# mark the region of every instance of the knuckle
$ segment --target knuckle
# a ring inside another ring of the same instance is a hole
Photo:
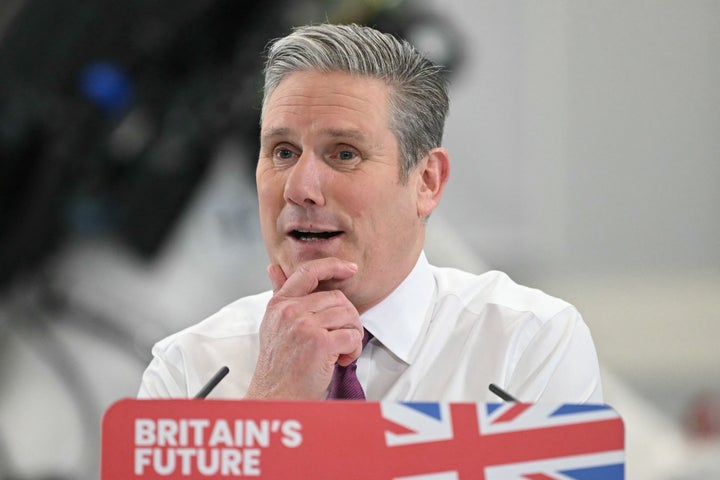
[[[359,314],[358,312],[352,304],[348,304],[345,306],[345,310],[348,316],[354,319],[356,318],[359,319]]]
[[[334,299],[336,304],[344,306],[352,310],[355,310],[355,308],[351,301],[347,297],[343,291],[339,290],[333,290]]]
[[[334,304],[338,304],[343,303],[346,298],[344,294],[339,290],[331,290],[327,292],[328,294],[331,298],[331,300]]]
[[[295,318],[298,314],[298,306],[294,302],[286,301],[277,304],[275,308],[280,317],[286,319],[290,319]]]
[[[293,323],[293,329],[305,335],[309,332],[311,332],[314,327],[314,323],[311,318],[307,315],[298,317]]]

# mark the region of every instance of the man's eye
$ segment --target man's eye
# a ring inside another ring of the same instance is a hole
[[[293,157],[294,153],[290,150],[285,148],[281,148],[276,150],[275,155],[277,158],[287,160],[285,159],[290,159]]]
[[[338,159],[343,161],[347,161],[355,159],[357,155],[356,154],[355,152],[348,150],[343,150],[338,153]]]

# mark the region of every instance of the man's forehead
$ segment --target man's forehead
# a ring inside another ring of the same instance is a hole
[[[282,108],[304,107],[314,104],[318,106],[337,104],[352,109],[370,109],[375,110],[380,107],[379,102],[386,103],[389,99],[389,85],[382,80],[371,76],[355,75],[346,72],[338,71],[325,72],[314,70],[301,70],[287,75],[265,96],[261,114],[263,118],[271,109]]]

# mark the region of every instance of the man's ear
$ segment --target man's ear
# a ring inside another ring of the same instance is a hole
[[[418,185],[418,199],[417,206],[419,218],[427,218],[434,209],[439,203],[444,187],[448,180],[450,168],[450,162],[448,153],[443,147],[438,147],[430,150],[428,154],[417,166],[419,170]]]

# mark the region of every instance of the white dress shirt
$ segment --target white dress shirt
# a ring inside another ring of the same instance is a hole
[[[430,265],[423,252],[411,273],[390,296],[361,316],[361,323],[374,335],[358,360],[358,377],[369,401],[395,401],[500,402],[499,398],[488,390],[489,383],[496,383],[521,401],[531,402],[544,401],[563,403],[602,403],[602,392],[596,351],[588,328],[573,305],[537,290],[518,285],[501,272],[493,271],[480,275]],[[190,397],[195,395],[220,367],[228,365],[230,372],[211,394],[209,398],[243,398],[252,377],[258,353],[258,330],[272,291],[237,300],[203,321],[158,342],[153,349],[154,358],[143,375],[139,398]]]

